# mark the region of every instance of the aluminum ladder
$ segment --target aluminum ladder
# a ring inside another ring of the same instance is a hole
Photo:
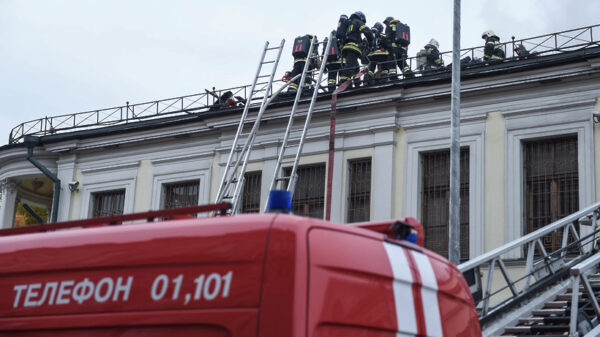
[[[257,70],[241,117],[221,179],[215,201],[216,204],[228,200],[232,205],[231,213],[236,213],[240,195],[243,185],[245,172],[249,157],[260,122],[266,106],[270,103],[269,96],[272,90],[272,84],[285,42],[283,38],[279,46],[269,47],[269,41],[265,42],[263,50]],[[244,126],[249,122],[248,114],[250,103],[256,94],[264,91],[264,93],[258,114],[255,119],[252,129],[248,134],[243,133]],[[271,55],[276,52],[276,57],[271,60],[266,60],[267,54]],[[268,82],[264,83],[258,83],[260,79],[268,78]],[[257,84],[262,85],[257,90]],[[240,139],[245,137],[245,143]],[[263,69],[266,64],[272,67],[267,66]]]
[[[327,58],[329,54],[334,34],[330,34],[321,59],[321,63],[318,74],[309,108],[306,114],[306,118],[295,156],[293,160],[283,162],[286,155],[286,150],[292,147],[288,143],[294,120],[297,115],[297,110],[302,93],[302,91],[311,60],[314,58],[319,58],[319,56],[313,56],[312,51],[315,46],[316,36],[312,41],[302,75],[293,106],[288,121],[287,127],[283,138],[281,148],[279,152],[269,190],[270,191],[277,188],[277,182],[288,182],[286,189],[293,195],[298,176],[297,175],[297,170],[307,133],[311,120],[312,114],[325,68]],[[281,168],[282,164],[288,163],[293,163],[291,172],[289,176],[283,176]],[[264,208],[265,213],[268,209],[270,195],[269,193]]]

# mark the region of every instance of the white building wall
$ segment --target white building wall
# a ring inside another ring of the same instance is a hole
[[[522,177],[521,142],[527,139],[565,134],[577,134],[579,143],[580,207],[596,201],[600,188],[596,183],[600,177],[600,156],[595,149],[600,145],[599,126],[592,123],[591,110],[600,111],[600,76],[585,62],[546,69],[466,80],[462,84],[461,111],[461,146],[469,147],[470,155],[470,248],[471,258],[522,235]],[[346,222],[348,160],[371,157],[372,166],[371,221],[412,216],[420,219],[420,152],[448,148],[450,143],[450,82],[351,95],[341,95],[338,102],[334,162],[328,163],[329,120],[330,100],[322,99],[317,102],[300,164],[318,163],[333,164],[332,221]],[[174,126],[54,143],[35,150],[44,163],[63,180],[59,220],[88,218],[93,193],[117,188],[126,190],[125,212],[142,211],[161,208],[162,184],[193,179],[200,182],[199,203],[213,203],[237,126],[239,115],[225,115]],[[267,109],[247,171],[262,171],[261,209],[265,204],[290,106]],[[25,160],[25,149],[17,147],[0,151],[0,180],[41,174],[38,170]],[[12,222],[15,192],[4,193],[0,206],[0,219],[5,227]],[[293,159],[303,123],[302,117],[294,125],[286,160]],[[68,183],[73,180],[79,181],[79,190],[69,192]],[[299,107],[300,116],[306,112],[307,103]],[[250,112],[251,120],[256,112]]]

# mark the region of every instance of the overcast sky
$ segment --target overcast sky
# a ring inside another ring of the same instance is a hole
[[[365,13],[369,27],[388,16],[393,16],[410,25],[412,38],[408,56],[413,56],[433,37],[439,40],[441,52],[450,50],[452,45],[452,0],[408,1],[204,1],[103,0],[0,0],[0,146],[7,143],[10,129],[23,122],[43,117],[120,106],[126,102],[137,103],[203,92],[206,87],[226,88],[251,83],[265,41],[279,42],[283,38],[287,40],[278,73],[289,70],[292,64],[291,47],[294,37],[308,33],[316,34],[321,40],[336,26],[339,15],[361,10]],[[600,0],[462,0],[461,49],[482,45],[481,32],[492,28],[503,41],[508,41],[512,35],[519,39],[600,23]]]

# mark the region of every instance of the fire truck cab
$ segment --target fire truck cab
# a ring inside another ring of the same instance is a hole
[[[234,336],[239,337],[266,336],[481,336],[480,326],[469,288],[458,269],[444,258],[417,245],[394,239],[384,233],[394,221],[372,224],[344,225],[292,215],[272,213],[185,219],[15,235],[0,237],[0,336]]]

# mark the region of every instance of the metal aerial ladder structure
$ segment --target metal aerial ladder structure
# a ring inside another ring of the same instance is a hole
[[[310,65],[312,60],[319,59],[318,55],[313,56],[313,51],[318,45],[316,37],[311,41],[306,62],[302,73],[291,79],[284,85],[272,93],[272,83],[285,41],[283,39],[279,47],[270,48],[266,42],[250,93],[249,102],[255,93],[264,90],[264,95],[250,132],[244,134],[243,130],[246,124],[252,122],[248,117],[249,104],[246,104],[239,123],[224,170],[215,201],[217,203],[228,201],[232,204],[231,213],[235,214],[239,211],[242,192],[245,180],[244,176],[256,138],[262,118],[267,107],[287,86],[300,77],[299,86],[295,98],[290,118],[284,139],[286,145],[291,128],[291,124],[301,97],[303,88],[309,72],[311,72]],[[303,143],[310,122],[310,118],[318,92],[326,62],[322,62],[314,89],[313,95],[301,141]],[[265,61],[265,54],[270,50],[277,50],[277,58],[272,61]],[[274,63],[270,75],[261,75],[262,65]],[[256,83],[261,78],[269,77],[267,84],[261,89],[255,90]],[[294,172],[301,152],[300,145]],[[245,142],[240,141],[245,136]],[[278,161],[279,168],[282,161]],[[328,53],[326,49],[325,60]]]
[[[600,202],[599,202],[473,259],[465,262],[458,266],[470,286],[472,295],[478,310],[483,336],[533,336],[537,335],[554,336],[600,336],[600,306],[598,302],[600,295],[600,230],[597,222],[600,217]],[[548,245],[544,240],[553,237],[559,245]]]

